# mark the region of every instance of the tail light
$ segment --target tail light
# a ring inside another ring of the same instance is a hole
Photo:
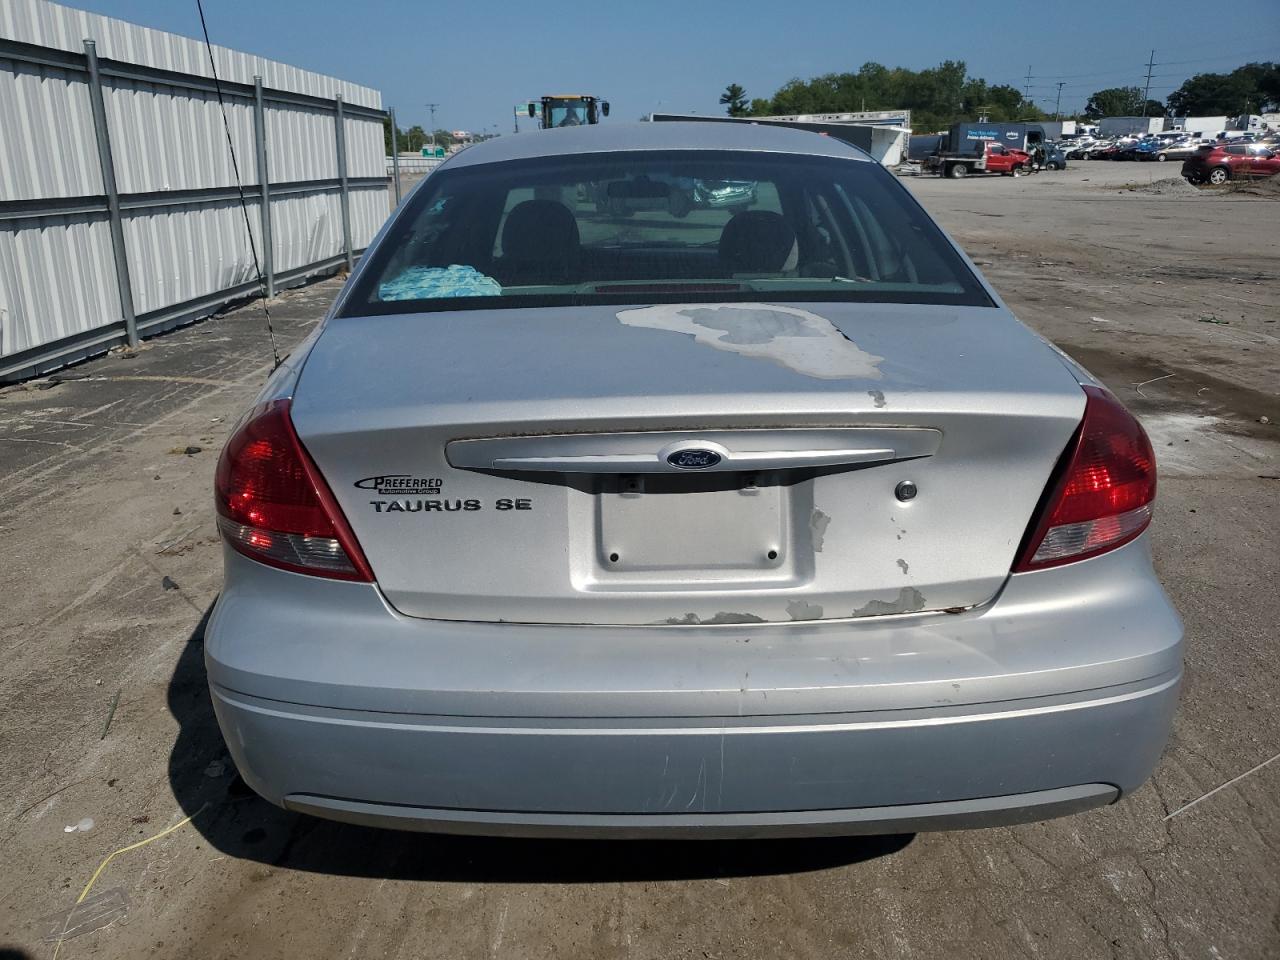
[[[1087,399],[1083,421],[1064,454],[1019,553],[1013,572],[1023,572],[1080,560],[1111,550],[1133,540],[1149,525],[1156,488],[1155,460],[1151,445],[1141,425],[1111,393],[1098,387],[1084,386]]]
[[[290,417],[290,401],[285,398],[259,406],[231,437],[221,455],[215,477],[215,495],[220,533],[233,548],[254,560],[289,571],[336,579],[370,582],[374,579],[365,557],[330,490],[298,438]]]

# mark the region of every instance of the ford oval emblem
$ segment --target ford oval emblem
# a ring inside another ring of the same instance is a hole
[[[714,466],[721,462],[721,456],[713,450],[694,448],[675,451],[667,456],[667,462],[672,466],[683,469],[702,469]]]

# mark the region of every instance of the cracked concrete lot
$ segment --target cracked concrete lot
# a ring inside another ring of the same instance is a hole
[[[1280,204],[1255,198],[1184,198],[1104,187],[1175,174],[1164,165],[1091,163],[1022,179],[912,180],[909,187],[969,251],[1023,319],[1095,371],[1147,422],[1162,465],[1154,534],[1157,567],[1187,625],[1186,678],[1173,736],[1153,780],[1118,805],[1043,824],[902,838],[686,844],[514,841],[400,835],[309,819],[272,808],[239,786],[213,719],[202,670],[201,626],[220,586],[220,560],[210,494],[216,452],[270,367],[261,311],[254,304],[149,342],[134,356],[112,355],[0,393],[0,797],[0,958],[406,958],[1183,958],[1237,960],[1280,956],[1280,759],[1280,666],[1276,641],[1280,613],[1280,395]],[[306,335],[338,288],[332,279],[281,296],[272,311],[286,347]],[[80,908],[74,903],[105,856],[177,825],[177,829],[110,860]]]

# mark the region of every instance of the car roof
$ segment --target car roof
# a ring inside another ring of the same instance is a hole
[[[625,151],[670,150],[721,150],[786,153],[874,162],[865,152],[839,139],[798,129],[763,124],[709,121],[608,123],[542,130],[499,137],[470,146],[456,153],[444,165],[451,169],[466,166],[536,158]]]

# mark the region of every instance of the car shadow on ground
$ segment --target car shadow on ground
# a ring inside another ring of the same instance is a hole
[[[214,716],[204,669],[204,632],[211,606],[185,645],[168,688],[168,705],[180,728],[168,763],[170,783],[178,802],[208,843],[224,855],[294,870],[350,876],[436,881],[566,883],[735,877],[805,872],[854,864],[898,852],[912,842],[913,834],[867,837],[737,841],[619,841],[480,838],[413,833],[346,825],[281,810],[256,796],[236,774]]]

